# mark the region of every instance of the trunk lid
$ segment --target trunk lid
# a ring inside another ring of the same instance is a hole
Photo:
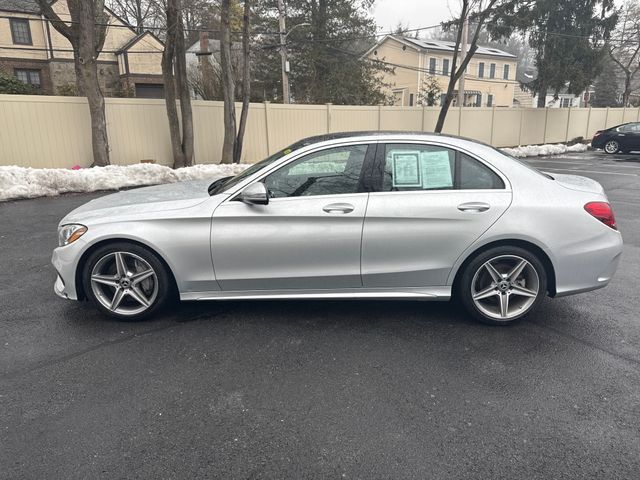
[[[578,191],[602,195],[605,195],[604,189],[601,184],[594,180],[586,177],[575,175],[553,173],[553,174],[548,173],[556,182],[558,184],[565,188]]]

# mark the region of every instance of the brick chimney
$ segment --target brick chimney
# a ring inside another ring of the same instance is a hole
[[[200,51],[199,53],[203,56],[207,56],[209,52],[209,32],[207,31],[201,31],[199,35],[200,45]]]

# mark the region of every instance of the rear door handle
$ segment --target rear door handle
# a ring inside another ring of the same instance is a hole
[[[330,204],[323,207],[323,211],[327,213],[336,214],[345,214],[350,213],[354,210],[354,206],[350,204],[346,203],[333,203],[335,204]]]
[[[482,212],[489,210],[490,206],[489,204],[482,202],[469,202],[458,205],[458,210],[465,212],[473,212],[477,213]]]

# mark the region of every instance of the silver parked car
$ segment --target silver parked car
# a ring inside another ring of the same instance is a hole
[[[622,251],[622,240],[601,184],[581,176],[544,174],[489,146],[461,138],[430,134],[368,132],[335,134],[305,139],[249,168],[235,177],[209,182],[183,183],[143,188],[109,195],[92,201],[71,212],[59,224],[59,243],[52,260],[57,271],[56,294],[72,300],[90,299],[102,313],[124,320],[138,320],[156,313],[171,299],[193,300],[331,298],[446,300],[454,297],[476,318],[489,324],[508,324],[532,311],[546,294],[554,298],[607,286],[615,271]]]

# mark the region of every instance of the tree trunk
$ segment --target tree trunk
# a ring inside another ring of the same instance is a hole
[[[81,69],[83,73],[85,94],[88,101],[91,119],[92,135],[93,166],[105,166],[110,164],[105,107],[105,103],[103,95],[100,88],[95,61],[90,61],[83,65]]]
[[[224,136],[221,163],[232,163],[234,159],[234,151],[236,139],[235,89],[235,82],[232,65],[231,52],[230,13],[230,0],[221,0],[221,35],[220,42],[221,56],[220,60],[222,75],[223,96],[224,104]]]
[[[546,99],[548,88],[545,80],[543,76],[542,78],[539,78],[538,93],[537,107],[540,108],[546,108]]]
[[[477,49],[477,42],[478,32],[482,25],[480,25],[472,41],[469,49],[459,68],[456,68],[457,52],[454,56],[454,60],[452,63],[452,71],[448,86],[444,104],[442,105],[434,131],[437,133],[441,133],[446,119],[447,114],[454,97],[454,93],[455,85],[464,73],[470,61]]]
[[[49,0],[37,0],[38,4],[46,18],[50,20],[55,29],[68,40],[74,51],[74,67],[76,75],[76,87],[79,94],[87,97],[91,120],[93,161],[92,166],[104,166],[110,164],[104,99],[99,82],[97,63],[98,56],[103,47],[106,34],[106,15],[104,11],[104,0],[68,0],[69,15],[71,19],[70,25],[60,18],[53,9]]]
[[[187,76],[186,54],[185,39],[183,27],[182,15],[180,13],[178,23],[178,29],[175,53],[175,58],[177,78],[176,85],[179,93],[180,101],[182,125],[182,143],[183,161],[182,165],[174,165],[174,168],[189,166],[193,165],[194,149],[194,140],[193,117],[191,98]],[[177,0],[178,4],[181,1]]]
[[[177,101],[175,80],[173,67],[175,51],[175,19],[172,24],[169,18],[171,16],[169,3],[167,6],[167,32],[164,50],[162,60],[163,81],[165,86],[165,102],[168,120],[174,165],[182,165],[185,163],[184,154],[181,147],[181,135],[178,115],[176,101]]]
[[[623,107],[625,107],[629,106],[629,101],[631,93],[632,88],[631,85],[631,77],[630,72],[625,72],[625,86],[623,96]]]
[[[243,140],[249,111],[250,91],[250,26],[250,8],[251,4],[250,0],[245,0],[244,4],[243,25],[243,61],[242,108],[237,136],[234,143],[233,162],[240,163],[241,159],[243,144]]]
[[[454,84],[450,83],[448,87],[447,92],[445,96],[444,103],[441,107],[436,125],[434,131],[437,133],[441,133],[446,119],[447,114],[454,97]]]
[[[97,19],[94,2],[79,2],[75,3],[79,8],[78,15],[80,19],[76,65],[81,75],[81,85],[88,102],[91,120],[92,136],[93,166],[105,166],[110,164],[104,97],[99,82],[97,64],[97,56],[96,47],[97,39],[95,23]]]
[[[177,168],[193,165],[194,142],[192,112],[191,100],[186,77],[186,63],[184,37],[180,6],[180,0],[168,0],[167,5],[167,35],[162,60],[163,79],[165,86],[165,101],[174,163],[172,167]],[[177,93],[180,97],[180,105],[182,124],[182,134],[179,120],[177,106]]]
[[[76,78],[75,77],[76,96],[85,96],[85,92],[82,79],[83,76],[82,67],[79,60],[80,54],[74,50],[74,67]]]

